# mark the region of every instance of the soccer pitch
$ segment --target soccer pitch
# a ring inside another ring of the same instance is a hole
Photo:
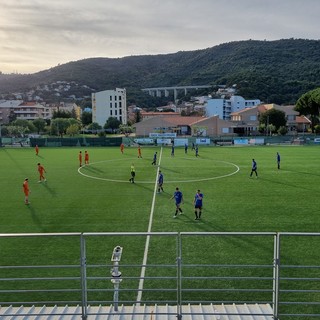
[[[137,148],[128,146],[122,155],[118,148],[89,148],[90,165],[79,169],[78,158],[79,148],[41,148],[38,158],[32,149],[0,149],[1,194],[2,200],[1,233],[50,232],[144,232],[148,230],[149,219],[154,195],[158,167],[151,165],[153,154],[157,150],[161,169],[164,175],[164,192],[155,196],[154,211],[151,231],[278,231],[317,232],[319,219],[317,198],[320,190],[318,179],[319,159],[320,151],[318,147],[200,147],[200,157],[196,158],[190,148],[186,155],[183,148],[176,148],[174,157],[170,157],[171,148],[142,148],[142,159],[137,159]],[[177,185],[184,194],[183,216],[173,220],[175,206],[173,200],[169,201]],[[193,198],[198,188],[204,193],[204,209],[201,221],[194,221]],[[25,177],[29,178],[31,206],[24,206],[22,184]],[[38,183],[37,162],[45,166],[47,183]],[[257,160],[259,179],[249,179],[252,158]],[[136,184],[129,184],[130,167],[133,162],[136,170]],[[277,150],[281,155],[281,169],[277,171],[276,158]]]
[[[119,148],[41,148],[37,157],[33,149],[13,148],[0,148],[1,196],[1,233],[58,233],[81,232],[319,232],[319,146],[199,147],[199,157],[189,148],[186,155],[183,147],[175,147],[175,157],[171,157],[171,147],[142,147],[142,158],[138,158],[137,147],[126,147],[122,155]],[[30,238],[23,240],[7,238],[0,241],[1,266],[43,264],[73,264],[79,261],[79,241]],[[91,264],[102,265],[109,261],[113,247],[119,244],[124,247],[123,258],[126,264],[142,264],[143,259],[152,264],[160,260],[165,263],[176,263],[172,259],[176,252],[175,240],[168,238],[151,240],[146,252],[146,236],[127,238],[115,236],[111,238],[96,238],[88,242],[89,253],[88,260]],[[213,243],[209,237],[196,237],[187,241],[187,247],[190,254],[190,263],[224,263],[230,259],[240,263],[273,263],[268,260],[273,249],[272,242],[267,245],[261,241],[233,241],[217,240]],[[319,239],[310,246],[310,241],[302,241],[298,247],[293,239],[288,245],[287,251],[289,264],[301,264],[319,265]],[[183,214],[174,219],[175,203],[171,198],[177,186],[182,191],[184,199]],[[204,194],[202,220],[195,220],[193,201],[197,188]],[[80,150],[90,152],[90,164],[79,169],[78,154]],[[29,177],[30,195],[30,206],[25,205],[22,184],[25,177]],[[164,175],[164,193],[157,194],[157,176],[160,169]],[[38,183],[37,162],[44,166],[47,182]],[[257,161],[259,178],[249,178],[252,158]],[[191,300],[213,300],[209,294],[199,299],[199,293],[190,292]],[[132,162],[136,171],[135,185],[129,182]],[[277,170],[276,151],[281,154],[281,169]],[[1,277],[15,276],[15,272],[2,270]],[[158,166],[152,166],[153,153],[158,152]],[[150,293],[151,299],[156,299],[167,293]],[[131,274],[138,278],[141,268],[136,268]],[[200,251],[205,251],[196,262],[193,257]],[[133,294],[128,293],[128,300],[134,300]],[[132,288],[137,288],[137,278],[132,284]],[[15,289],[13,281],[8,288]],[[160,270],[150,271],[160,275]],[[96,295],[93,300],[101,299]],[[239,293],[231,297],[238,298]],[[52,282],[52,289],[57,286]],[[68,277],[68,269],[64,275]]]

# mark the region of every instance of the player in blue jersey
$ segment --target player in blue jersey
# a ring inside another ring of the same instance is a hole
[[[280,155],[278,151],[276,156],[277,162],[277,168],[280,169]]]
[[[197,192],[194,198],[195,217],[195,220],[197,220],[201,218],[202,209],[203,203],[203,194],[199,191],[201,190],[197,190]]]
[[[164,179],[163,175],[161,171],[159,171],[158,182],[158,193],[160,193],[160,191],[164,192],[163,185]]]
[[[252,167],[250,175],[251,178],[254,172],[256,176],[256,178],[258,177],[257,168],[257,164],[255,160],[253,158],[252,161]]]
[[[175,215],[174,214],[173,218],[176,218],[178,214],[182,214],[181,204],[183,203],[183,195],[181,191],[180,191],[178,187],[176,187],[176,190],[173,195],[170,199],[175,199],[176,208]]]
[[[155,152],[153,158],[153,160],[152,165],[156,165],[157,161],[157,152]]]

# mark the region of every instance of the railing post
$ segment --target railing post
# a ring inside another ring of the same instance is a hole
[[[85,320],[87,319],[87,291],[86,262],[86,249],[85,238],[83,234],[81,234],[80,242],[80,246],[81,272],[81,292],[82,302],[81,306],[82,312],[82,319]]]
[[[182,270],[181,266],[182,260],[182,246],[181,235],[182,234],[178,233],[177,238],[177,319],[180,320],[182,319],[182,291],[181,293],[182,287]]]
[[[118,310],[119,296],[119,288],[120,284],[122,281],[121,277],[121,273],[119,270],[119,261],[120,263],[123,248],[119,246],[116,246],[113,251],[112,255],[111,260],[113,263],[113,267],[111,270],[112,279],[111,280],[114,286],[114,309],[117,313]]]
[[[278,318],[279,309],[278,311],[279,304],[279,287],[280,267],[280,235],[278,232],[274,237],[274,251],[273,272],[273,317],[275,320],[279,319]]]

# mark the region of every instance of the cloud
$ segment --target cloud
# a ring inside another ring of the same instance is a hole
[[[316,0],[270,0],[266,1],[254,0],[200,0],[196,1],[176,0],[122,0],[117,2],[109,0],[57,0],[53,1],[31,0],[0,0],[1,9],[0,14],[0,72],[34,72],[73,60],[94,57],[120,57],[132,55],[171,53],[179,51],[194,50],[210,47],[224,42],[253,39],[262,40],[272,40],[284,38],[297,38],[318,39],[318,32],[320,24],[317,14],[320,8],[320,2]]]

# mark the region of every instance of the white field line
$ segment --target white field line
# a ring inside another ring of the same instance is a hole
[[[224,175],[212,177],[208,177],[199,179],[183,180],[174,180],[172,181],[166,180],[166,184],[175,183],[173,184],[180,183],[184,183],[197,182],[213,180],[224,178],[231,176],[239,172],[240,168],[235,164],[230,162],[215,160],[211,160],[213,161],[233,166],[236,169],[230,173]],[[87,174],[83,173],[81,170],[87,166],[93,165],[99,163],[115,161],[119,161],[119,159],[114,159],[112,160],[105,160],[97,162],[90,163],[89,165],[83,165],[82,167],[78,168],[78,173],[85,177],[93,179],[111,182],[125,183],[129,183],[128,182],[127,180],[121,180],[106,178],[97,177]],[[138,179],[137,183],[144,184],[148,184],[155,183],[152,181],[139,181]],[[161,158],[162,152],[162,147],[160,156]],[[197,161],[201,161],[201,159],[197,159]],[[136,158],[131,158],[134,159]],[[160,157],[159,160],[160,162]],[[127,160],[129,159],[124,159]]]
[[[142,292],[144,284],[144,280],[146,269],[148,254],[150,239],[150,235],[148,235],[146,239],[145,247],[142,265],[143,265],[141,271],[138,290],[137,299],[136,298],[137,302],[136,305],[139,306],[142,298]],[[151,232],[153,219],[154,210],[156,197],[157,189],[157,185],[161,160],[162,154],[162,146],[161,148],[158,163],[158,165],[155,184],[154,189],[152,204],[150,214],[149,220],[148,231],[146,232]]]

